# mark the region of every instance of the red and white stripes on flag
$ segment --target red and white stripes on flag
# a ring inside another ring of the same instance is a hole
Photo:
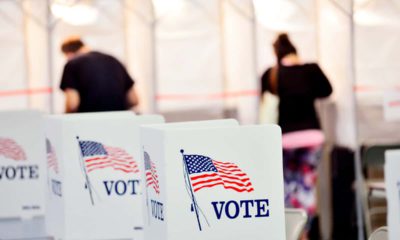
[[[13,139],[7,138],[1,138],[0,136],[0,155],[4,156],[6,158],[11,159],[17,161],[26,160],[26,155],[22,147],[16,143]]]
[[[250,192],[255,191],[250,180],[246,173],[241,170],[236,164],[228,162],[223,162],[214,160],[206,156],[200,155],[183,155],[187,165],[187,170],[190,177],[190,181],[194,192],[198,191],[204,188],[209,188],[214,187],[220,185],[227,189],[233,190],[237,192]]]
[[[152,186],[156,193],[159,194],[160,192],[158,177],[158,176],[155,164],[154,163],[150,158],[149,154],[146,152],[144,152],[145,173],[146,177],[146,187],[148,187]]]
[[[59,168],[58,163],[54,149],[50,141],[46,137],[46,145],[47,159],[47,163],[48,169],[52,169],[55,173],[58,173],[59,172]]]
[[[84,160],[87,172],[91,172],[95,170],[107,168],[111,168],[115,170],[120,171],[127,173],[138,173],[139,169],[137,164],[135,160],[124,150],[122,148],[106,146],[100,143],[92,141],[79,141],[82,153],[83,160]]]

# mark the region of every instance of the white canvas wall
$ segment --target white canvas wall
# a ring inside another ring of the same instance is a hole
[[[0,74],[0,108],[5,109],[23,109],[28,108],[28,99],[27,95],[19,94],[29,87],[26,81],[25,82],[27,72],[25,63],[26,57],[24,50],[24,18],[18,3],[10,1],[5,1],[0,4],[0,37],[1,41],[0,48],[1,69]]]
[[[183,1],[174,9],[168,9],[168,11],[163,11],[155,4],[157,22],[156,29],[156,54],[157,84],[157,104],[160,111],[166,111],[199,108],[201,107],[222,109],[223,105],[223,99],[209,97],[212,95],[218,95],[224,91],[223,82],[222,56],[221,48],[220,27],[219,23],[220,19],[220,8],[218,1],[210,0],[205,1]]]
[[[99,18],[95,23],[84,26],[74,26],[52,16],[49,23],[47,17],[47,6],[45,0],[29,1],[31,0],[19,1],[10,0],[0,2],[0,13],[6,17],[0,17],[0,28],[2,55],[5,55],[0,60],[2,64],[0,76],[0,89],[4,96],[0,102],[1,109],[29,108],[39,109],[43,111],[60,113],[64,111],[64,97],[59,88],[63,67],[66,61],[60,51],[60,44],[65,37],[72,35],[81,35],[85,41],[92,49],[111,54],[124,63],[136,81],[140,93],[146,93],[141,98],[141,105],[148,110],[148,89],[142,87],[151,80],[152,62],[148,60],[151,55],[151,41],[148,41],[150,28],[142,24],[135,12],[138,8],[151,21],[151,12],[147,6],[151,6],[150,1],[114,1],[100,0],[92,1],[99,13]],[[54,102],[49,98],[54,94]],[[47,36],[50,35],[50,42]]]
[[[25,33],[25,50],[27,54],[27,58],[25,62],[25,65],[27,73],[25,81],[28,83],[27,87],[32,90],[32,94],[28,95],[29,99],[29,107],[35,109],[45,111],[50,111],[52,104],[52,100],[51,96],[52,90],[50,85],[50,81],[48,69],[49,60],[48,56],[49,52],[48,45],[48,33],[46,28],[47,14],[46,4],[45,1],[24,1],[22,6],[26,25]]]
[[[277,63],[273,51],[272,44],[278,34],[284,32],[288,33],[297,49],[299,55],[304,62],[317,62],[318,54],[317,42],[316,1],[310,0],[293,1],[287,0],[280,1],[266,0],[256,0],[255,3],[256,12],[259,23],[258,36],[258,63],[258,69],[260,76],[267,68]]]
[[[400,137],[396,133],[400,132],[400,126],[398,122],[389,122],[385,121],[383,111],[383,97],[386,91],[395,90],[399,90],[400,82],[399,74],[400,56],[400,49],[398,45],[400,41],[400,1],[376,0],[368,4],[360,4],[356,5],[355,19],[356,23],[355,36],[356,50],[355,48],[356,65],[357,93],[359,109],[358,113],[360,136],[360,141],[364,143],[366,142],[399,141]]]
[[[349,69],[350,43],[349,35],[350,25],[349,17],[340,10],[349,11],[349,0],[308,0],[294,1],[254,0],[259,25],[254,33],[252,1],[227,0],[223,1],[210,0],[204,1],[172,0],[168,2],[159,0],[122,0],[118,1],[96,0],[92,2],[100,13],[96,23],[86,26],[73,26],[52,17],[52,28],[48,28],[46,0],[24,1],[9,0],[0,2],[1,69],[0,74],[0,109],[33,108],[49,111],[53,102],[55,112],[63,112],[64,98],[58,87],[65,60],[59,50],[61,39],[72,34],[81,34],[91,48],[112,54],[125,63],[135,81],[141,100],[139,108],[141,112],[163,111],[176,111],[201,108],[220,111],[224,108],[237,109],[238,117],[244,123],[256,123],[259,85],[259,78],[265,69],[275,63],[271,45],[277,33],[283,31],[288,32],[298,48],[299,54],[305,62],[318,61],[329,77],[335,90],[332,100],[336,106],[337,115],[335,123],[337,143],[354,147],[354,128],[350,123],[353,109],[349,101],[353,93]],[[399,54],[397,50],[399,19],[398,1],[378,0],[367,1],[359,0],[355,18],[357,25],[355,30],[356,42],[355,57],[359,103],[379,107],[383,90],[397,85]],[[54,102],[50,97],[49,86],[54,92]],[[52,44],[49,49],[48,29]],[[372,12],[373,18],[365,17]],[[13,96],[2,96],[11,92]],[[369,116],[361,112],[360,117]],[[365,119],[372,124],[375,120]],[[389,123],[386,129],[394,127]],[[378,109],[377,116],[382,116]]]
[[[259,77],[256,70],[257,66],[257,43],[256,20],[253,7],[251,0],[233,0],[229,1],[225,1],[223,6],[224,46],[225,86],[225,105],[229,108],[236,108],[239,121],[250,124],[256,122],[258,116],[259,86]]]
[[[91,2],[98,11],[99,19],[92,24],[81,26],[72,25],[52,15],[47,19],[46,0],[37,0],[34,5],[32,1],[22,1],[26,16],[20,12],[20,17],[26,18],[26,41],[21,37],[20,43],[16,45],[20,51],[27,50],[26,76],[13,76],[19,79],[18,89],[25,84],[24,89],[38,90],[42,92],[31,95],[22,94],[20,98],[26,98],[24,107],[38,108],[48,112],[64,112],[64,97],[59,88],[62,71],[66,61],[60,51],[60,44],[65,37],[72,35],[81,35],[89,47],[115,56],[125,64],[136,81],[136,85],[141,101],[139,108],[140,112],[162,111],[176,111],[195,108],[207,108],[222,112],[224,108],[238,109],[240,119],[249,123],[255,122],[256,115],[258,79],[254,73],[255,67],[252,1],[233,1],[235,7],[227,1],[174,1],[167,4],[162,1],[139,0],[125,1],[116,1],[96,0]],[[17,62],[24,62],[25,54],[15,55]],[[4,58],[10,66],[16,66],[15,62],[8,61]],[[10,5],[14,6],[17,1],[9,0]],[[247,16],[242,16],[241,11],[245,11]],[[12,8],[11,12],[18,11]],[[14,19],[19,16],[14,14]],[[8,45],[2,44],[8,49]]]
[[[334,101],[336,113],[332,114],[334,120],[330,123],[334,125],[336,135],[336,142],[341,145],[347,146],[355,148],[355,132],[353,118],[353,106],[352,102],[353,92],[353,87],[351,71],[351,45],[350,28],[351,20],[348,14],[350,13],[350,3],[347,1],[337,1],[338,5],[334,4],[329,0],[321,0],[319,4],[319,52],[321,65],[330,79],[334,89],[332,100]]]
[[[127,62],[129,63],[127,66],[135,81],[140,101],[139,107],[139,111],[150,113],[155,111],[155,94],[156,67],[154,64],[155,57],[154,46],[154,34],[153,30],[154,26],[154,16],[152,3],[147,0],[133,0],[131,1],[125,1],[126,25]]]

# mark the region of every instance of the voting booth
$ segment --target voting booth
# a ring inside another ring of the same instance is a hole
[[[143,190],[145,207],[145,240],[178,240],[189,239],[198,240],[202,239],[217,240],[227,239],[231,240],[248,239],[285,239],[282,156],[281,129],[275,125],[253,126],[239,126],[234,122],[229,121],[225,124],[220,121],[215,125],[211,122],[198,125],[194,124],[155,126],[146,126],[141,128],[141,134],[144,169],[143,175],[146,181],[146,186]]]
[[[97,113],[93,114],[55,116],[46,118],[46,139],[49,174],[48,179],[48,209],[46,217],[46,225],[48,233],[56,239],[124,239],[143,240],[143,226],[141,184],[141,174],[143,170],[139,165],[141,150],[139,143],[139,125],[163,123],[163,118],[157,115],[139,116],[123,113]]]
[[[385,181],[387,198],[388,208],[387,214],[387,219],[389,235],[389,240],[395,240],[399,238],[400,234],[400,171],[399,173],[400,165],[400,149],[396,150],[392,150],[386,151],[385,156]]]
[[[43,215],[45,208],[45,187],[46,171],[44,131],[43,118],[41,113],[34,111],[12,111],[8,112],[0,112],[0,196],[1,200],[0,209],[0,219],[5,218],[29,218]]]

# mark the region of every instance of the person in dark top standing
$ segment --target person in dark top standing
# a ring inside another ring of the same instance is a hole
[[[66,113],[79,112],[87,112],[110,111],[127,110],[137,105],[138,99],[134,86],[134,81],[129,75],[125,67],[118,60],[111,56],[98,52],[89,50],[85,45],[80,38],[72,37],[63,42],[61,49],[68,61],[64,68],[61,81],[60,88],[64,91],[66,100]]]
[[[262,77],[262,92],[268,91],[279,96],[280,101],[279,108],[279,117],[278,124],[281,126],[283,133],[307,129],[320,129],[320,125],[314,105],[314,101],[319,98],[328,97],[332,92],[332,88],[327,78],[318,65],[314,63],[306,64],[302,64],[299,59],[295,48],[290,41],[287,34],[281,34],[274,44],[274,48],[278,63],[277,65],[267,70]]]
[[[332,92],[332,88],[327,78],[318,65],[314,63],[304,64],[299,59],[296,49],[290,40],[287,34],[280,34],[273,45],[277,60],[277,64],[266,71],[261,77],[262,94],[266,91],[279,96],[278,123],[282,127],[283,137],[283,143],[285,195],[285,205],[289,208],[302,208],[307,211],[309,219],[303,239],[307,239],[313,224],[313,220],[317,212],[316,191],[317,168],[324,139],[319,120],[314,104],[317,99],[328,97]],[[309,235],[310,239],[318,239],[318,237],[313,237]]]

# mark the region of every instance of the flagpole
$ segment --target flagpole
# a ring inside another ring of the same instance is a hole
[[[76,136],[78,143],[80,151],[80,160],[82,163],[83,168],[85,176],[87,188],[88,188],[91,201],[92,205],[94,205],[94,201],[92,193],[91,185],[86,169],[85,163],[83,159],[83,154],[82,149],[80,143],[79,136]]]
[[[150,210],[149,205],[148,188],[147,184],[146,169],[146,157],[144,148],[143,146],[143,152],[144,162],[145,166],[144,167],[145,171],[144,169],[145,186],[144,186],[146,190],[146,204],[148,212],[148,223],[150,226]],[[150,170],[151,174],[152,174],[151,168]],[[148,160],[150,161],[150,157]],[[151,162],[150,163],[151,165]]]
[[[189,186],[191,194],[192,199],[192,203],[195,211],[197,220],[198,222],[199,230],[202,231],[201,223],[200,222],[199,215],[197,207],[197,204],[192,187],[189,175],[189,172],[186,160],[185,161],[184,151],[182,148],[180,151],[182,155],[185,168],[185,172]]]
[[[145,184],[146,192],[146,204],[148,212],[148,223],[150,226],[150,216],[149,218],[150,214],[149,201],[148,192],[147,179]]]
[[[47,162],[46,160],[47,166],[47,178],[48,186],[50,194],[48,195],[52,196],[54,194],[53,191],[50,180],[50,176],[49,172],[50,174],[49,167],[49,141],[46,136],[46,158]]]

